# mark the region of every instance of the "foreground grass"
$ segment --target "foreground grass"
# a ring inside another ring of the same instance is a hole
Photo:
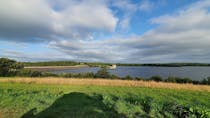
[[[58,79],[52,78],[38,79],[38,78],[29,80],[29,78],[11,78],[13,79],[5,78],[0,78],[0,118],[17,118],[21,117],[30,118],[67,118],[71,117],[82,118],[87,117],[92,118],[105,117],[109,118],[136,117],[143,117],[147,118],[152,117],[197,117],[209,117],[210,105],[210,94],[208,86],[185,85],[173,84],[169,87],[163,87],[168,85],[167,84],[161,83],[136,83],[136,81],[101,80],[79,79],[81,80],[69,79]],[[180,89],[178,86],[189,86],[184,89]],[[195,88],[191,91],[189,87]],[[150,86],[155,85],[157,86]]]

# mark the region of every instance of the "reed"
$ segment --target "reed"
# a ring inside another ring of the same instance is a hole
[[[14,78],[2,78],[1,77],[0,82],[21,83],[25,83],[32,84],[30,83],[39,84],[54,84],[73,85],[86,85],[105,86],[119,86],[138,87],[143,87],[156,88],[160,88],[177,89],[192,90],[201,91],[205,91],[210,92],[210,86],[204,85],[183,84],[173,83],[158,82],[152,81],[145,81],[127,80],[117,80],[103,79],[97,78],[99,79],[80,78],[80,79],[71,78],[65,79],[67,78],[57,78],[53,77],[39,78],[31,78],[25,77],[27,78],[21,77],[16,77]]]

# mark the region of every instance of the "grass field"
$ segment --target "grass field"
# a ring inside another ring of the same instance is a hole
[[[163,117],[193,117],[210,117],[210,87],[208,86],[185,84],[159,83],[155,82],[132,81],[114,80],[106,80],[98,79],[94,80],[88,79],[78,79],[34,78],[0,78],[0,118],[17,118],[21,117],[26,118],[105,118],[122,118],[126,117],[135,118],[143,117],[147,118],[156,117],[162,118]]]

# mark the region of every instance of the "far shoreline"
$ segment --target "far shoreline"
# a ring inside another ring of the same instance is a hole
[[[27,66],[23,68],[26,69],[27,69],[39,71],[48,71],[59,70],[72,69],[85,68],[90,66],[87,65],[77,65],[73,66]]]

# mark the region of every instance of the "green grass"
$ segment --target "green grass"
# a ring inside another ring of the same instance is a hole
[[[210,117],[209,111],[210,111],[210,92],[192,91],[187,90],[165,89],[152,88],[130,87],[94,86],[81,86],[59,85],[30,84],[18,83],[0,83],[0,117],[7,118],[17,118],[21,117],[26,118],[67,118],[71,117],[76,118],[118,118],[128,117],[133,118],[144,117],[142,118],[159,117],[188,117]]]

